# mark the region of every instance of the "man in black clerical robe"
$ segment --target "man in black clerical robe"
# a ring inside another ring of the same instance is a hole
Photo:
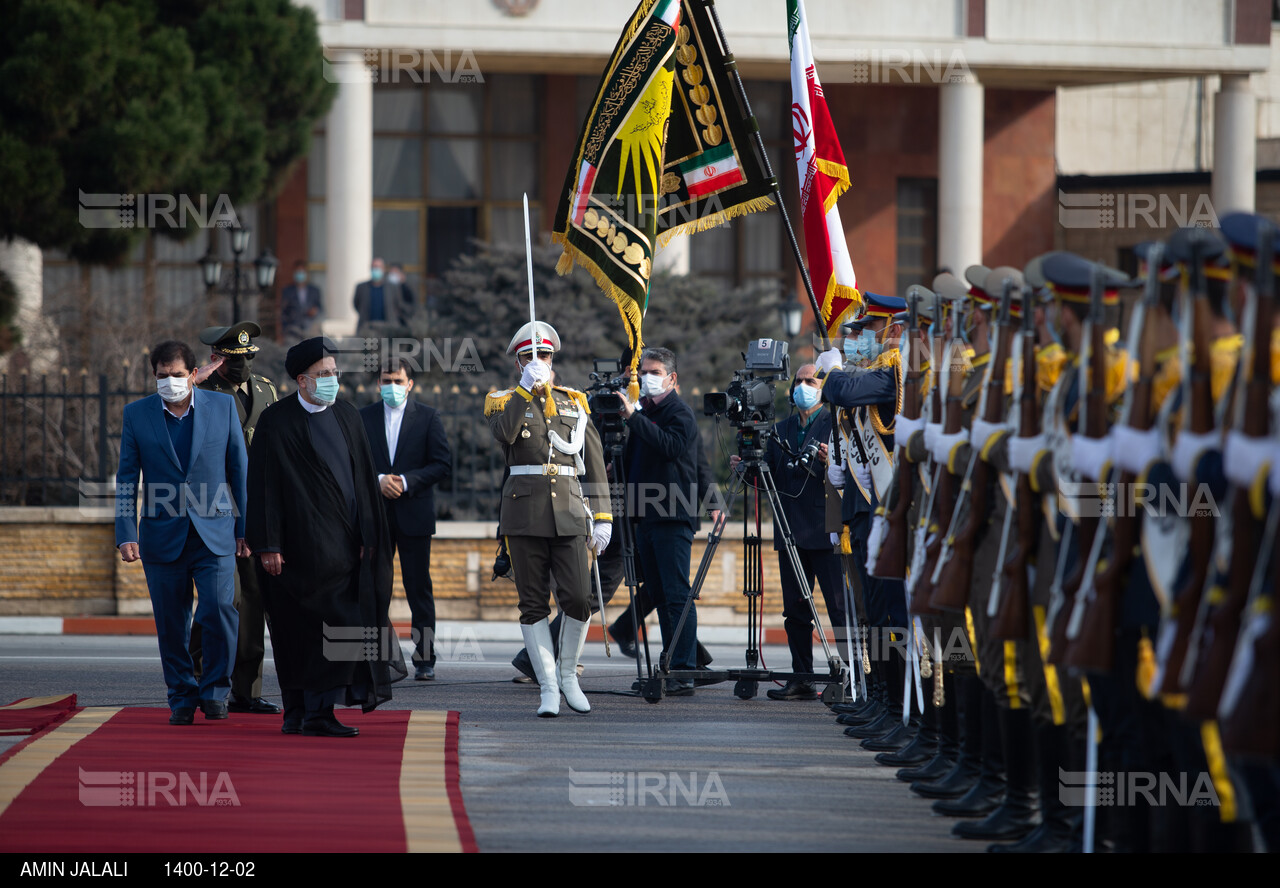
[[[247,535],[258,564],[284,706],[284,733],[312,736],[355,736],[359,729],[340,723],[333,714],[334,705],[360,706],[366,712],[391,698],[390,684],[407,676],[404,660],[388,617],[392,585],[392,552],[390,536],[368,442],[357,408],[337,398],[338,376],[331,343],[317,336],[289,349],[285,369],[299,389],[263,411],[256,430],[249,475]]]

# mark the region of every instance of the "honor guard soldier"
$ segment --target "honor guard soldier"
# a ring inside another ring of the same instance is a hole
[[[264,409],[278,400],[277,388],[270,379],[252,372],[252,362],[259,349],[252,341],[261,334],[260,326],[251,322],[242,322],[231,326],[206,328],[199,336],[201,343],[211,347],[211,362],[216,369],[197,385],[202,389],[228,394],[234,399],[247,447],[251,447],[255,427]],[[280,708],[261,697],[265,623],[263,604],[252,558],[237,558],[235,605],[239,613],[239,627],[235,665],[232,675],[229,712],[279,714]],[[199,662],[200,638],[198,625],[193,625],[191,647],[194,659]]]
[[[612,521],[601,441],[590,417],[585,393],[550,384],[552,359],[560,347],[560,337],[548,323],[531,322],[518,330],[506,352],[515,357],[521,376],[517,387],[488,394],[484,412],[511,472],[503,487],[499,531],[506,540],[518,593],[522,633],[541,690],[540,717],[558,716],[561,691],[573,711],[587,713],[591,707],[579,687],[575,668],[585,641],[590,613],[591,578],[586,549],[602,552],[611,537]],[[551,639],[549,598],[554,575],[556,600],[563,614],[558,660]]]

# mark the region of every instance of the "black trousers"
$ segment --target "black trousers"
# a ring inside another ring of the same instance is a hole
[[[399,555],[403,585],[410,610],[415,646],[414,663],[433,667],[436,661],[433,641],[436,628],[436,614],[430,570],[431,537],[427,535],[410,535],[400,528],[392,512],[387,510],[393,544]]]
[[[803,596],[803,588],[797,581],[788,554],[782,550],[778,551],[783,601],[784,626],[792,659],[792,671],[807,673],[813,671],[813,614]],[[796,548],[804,575],[803,581],[811,591],[816,577],[820,587],[832,629],[844,626],[843,595],[840,556],[828,549],[819,550]]]

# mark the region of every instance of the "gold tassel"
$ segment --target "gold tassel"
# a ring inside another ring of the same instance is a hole
[[[933,703],[936,709],[945,706],[945,694],[943,676],[943,671],[940,667],[940,662],[934,670],[934,684]]]
[[[741,215],[768,210],[776,203],[769,197],[760,197],[721,211],[670,228],[658,235],[657,244],[659,248],[664,247],[674,238],[694,234],[720,226]]]

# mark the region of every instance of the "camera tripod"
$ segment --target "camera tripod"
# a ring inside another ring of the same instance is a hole
[[[729,680],[735,680],[734,695],[743,700],[757,696],[759,683],[777,679],[825,684],[821,698],[827,705],[844,701],[848,667],[827,641],[822,621],[807,583],[793,536],[781,505],[781,498],[765,457],[766,430],[764,424],[748,423],[740,428],[738,445],[744,492],[749,485],[756,491],[757,501],[761,487],[765,490],[776,523],[781,532],[789,563],[812,615],[829,669],[828,673],[793,673],[757,668],[761,643],[758,616],[763,589],[760,514],[756,508],[754,535],[750,533],[750,518],[744,514],[743,525],[745,584],[743,592],[748,602],[748,635],[745,653],[746,669],[670,671],[670,654],[684,629],[690,611],[701,590],[739,491],[736,487],[710,534],[691,589],[672,639],[664,640],[666,650],[660,658],[659,673],[641,681],[641,693],[648,702],[656,703],[664,696],[666,679],[687,680],[700,684],[711,684]]]

